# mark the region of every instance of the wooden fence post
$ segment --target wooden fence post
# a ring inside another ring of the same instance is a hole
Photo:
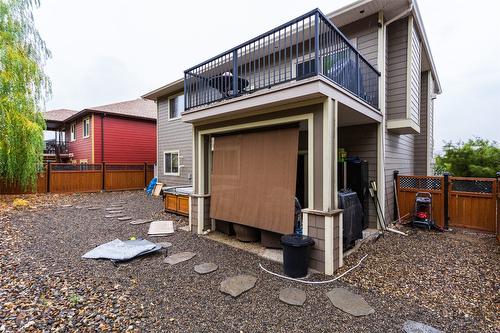
[[[446,172],[442,175],[444,175],[444,186],[443,190],[444,202],[444,229],[448,230],[449,228],[449,213],[448,209],[449,205],[449,174],[450,173]]]
[[[50,193],[50,185],[51,181],[50,183],[51,171],[51,161],[47,161],[47,170],[46,174],[47,180],[47,193]]]
[[[148,186],[147,181],[147,162],[144,162],[144,187],[146,188]]]
[[[497,241],[500,241],[500,172],[496,172],[497,183],[496,186],[496,235]]]
[[[102,192],[105,192],[106,191],[105,180],[106,176],[105,178],[105,165],[106,165],[104,161],[102,163]]]

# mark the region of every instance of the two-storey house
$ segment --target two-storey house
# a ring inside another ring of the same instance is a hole
[[[330,275],[343,264],[343,212],[339,208],[338,191],[341,186],[338,172],[339,152],[366,161],[368,178],[377,184],[377,196],[386,219],[392,222],[394,208],[393,173],[395,169],[406,174],[430,174],[432,169],[433,123],[433,102],[441,87],[417,4],[414,0],[361,0],[326,15],[316,9],[184,71],[184,78],[142,96],[158,102],[158,157],[160,181],[168,185],[192,185],[194,189],[190,205],[190,224],[194,232],[200,233],[212,227],[215,220],[227,221],[281,234],[294,232],[294,197],[298,198],[303,209],[303,232],[316,239],[311,258],[311,267]],[[367,208],[368,226],[378,227],[377,214],[367,195],[362,202]]]

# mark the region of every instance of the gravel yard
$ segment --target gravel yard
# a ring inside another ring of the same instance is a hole
[[[186,220],[162,212],[162,201],[157,198],[148,198],[140,191],[89,194],[25,196],[31,206],[11,210],[12,197],[0,197],[0,332],[35,331],[80,331],[215,332],[399,332],[406,319],[422,322],[448,332],[496,332],[499,328],[499,248],[494,237],[460,232],[442,234],[419,231],[408,237],[390,234],[365,245],[346,259],[346,269],[352,266],[365,254],[369,254],[363,265],[337,282],[325,285],[306,285],[279,279],[261,271],[259,263],[276,272],[281,272],[280,265],[257,256],[181,230],[168,237],[147,238],[148,224],[133,226],[127,221],[105,218],[105,208],[116,202],[125,201],[125,211],[134,218],[175,219],[177,227],[187,224]],[[173,266],[163,263],[164,253],[158,253],[115,266],[111,262],[80,259],[83,254],[96,246],[117,238],[126,239],[132,236],[173,243],[168,253],[191,251],[197,254],[193,259]],[[375,309],[375,313],[364,317],[353,317],[335,308],[324,294],[330,290],[341,286],[361,296]],[[222,279],[238,274],[250,274],[258,278],[255,288],[235,299],[218,291]],[[306,291],[307,299],[303,307],[288,306],[278,299],[280,288],[293,287]],[[218,271],[205,275],[198,275],[192,267],[203,262],[212,262],[219,265]],[[88,210],[90,206],[103,207],[98,210]],[[324,279],[320,274],[313,279]]]

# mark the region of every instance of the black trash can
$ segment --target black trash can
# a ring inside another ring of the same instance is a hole
[[[309,260],[311,249],[315,242],[311,237],[301,235],[289,234],[281,237],[281,243],[283,246],[283,266],[284,272],[287,276],[295,278],[307,276]]]

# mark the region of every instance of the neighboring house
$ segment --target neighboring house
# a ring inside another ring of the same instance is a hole
[[[55,132],[55,139],[46,142],[45,159],[50,160],[77,163],[99,163],[103,162],[112,163],[156,163],[156,107],[154,102],[139,99],[111,104],[88,108],[79,111],[67,110],[52,110],[44,113],[47,129]]]
[[[313,268],[331,275],[343,262],[343,214],[338,202],[338,154],[341,147],[351,157],[357,157],[368,162],[368,179],[376,181],[381,210],[388,222],[394,220],[393,171],[398,170],[403,174],[427,175],[432,172],[434,98],[442,91],[417,4],[414,0],[362,0],[326,15],[316,9],[254,39],[184,71],[184,78],[142,96],[158,102],[158,155],[160,180],[169,185],[192,183],[190,224],[194,232],[201,233],[207,229],[213,229],[215,220],[228,221],[279,233],[293,233],[293,196],[298,197],[303,209],[304,232],[316,240],[311,258]],[[376,212],[367,197],[362,204],[369,206],[369,226],[378,227]],[[179,121],[179,109],[182,104],[185,108]],[[172,166],[180,172],[170,173]]]

